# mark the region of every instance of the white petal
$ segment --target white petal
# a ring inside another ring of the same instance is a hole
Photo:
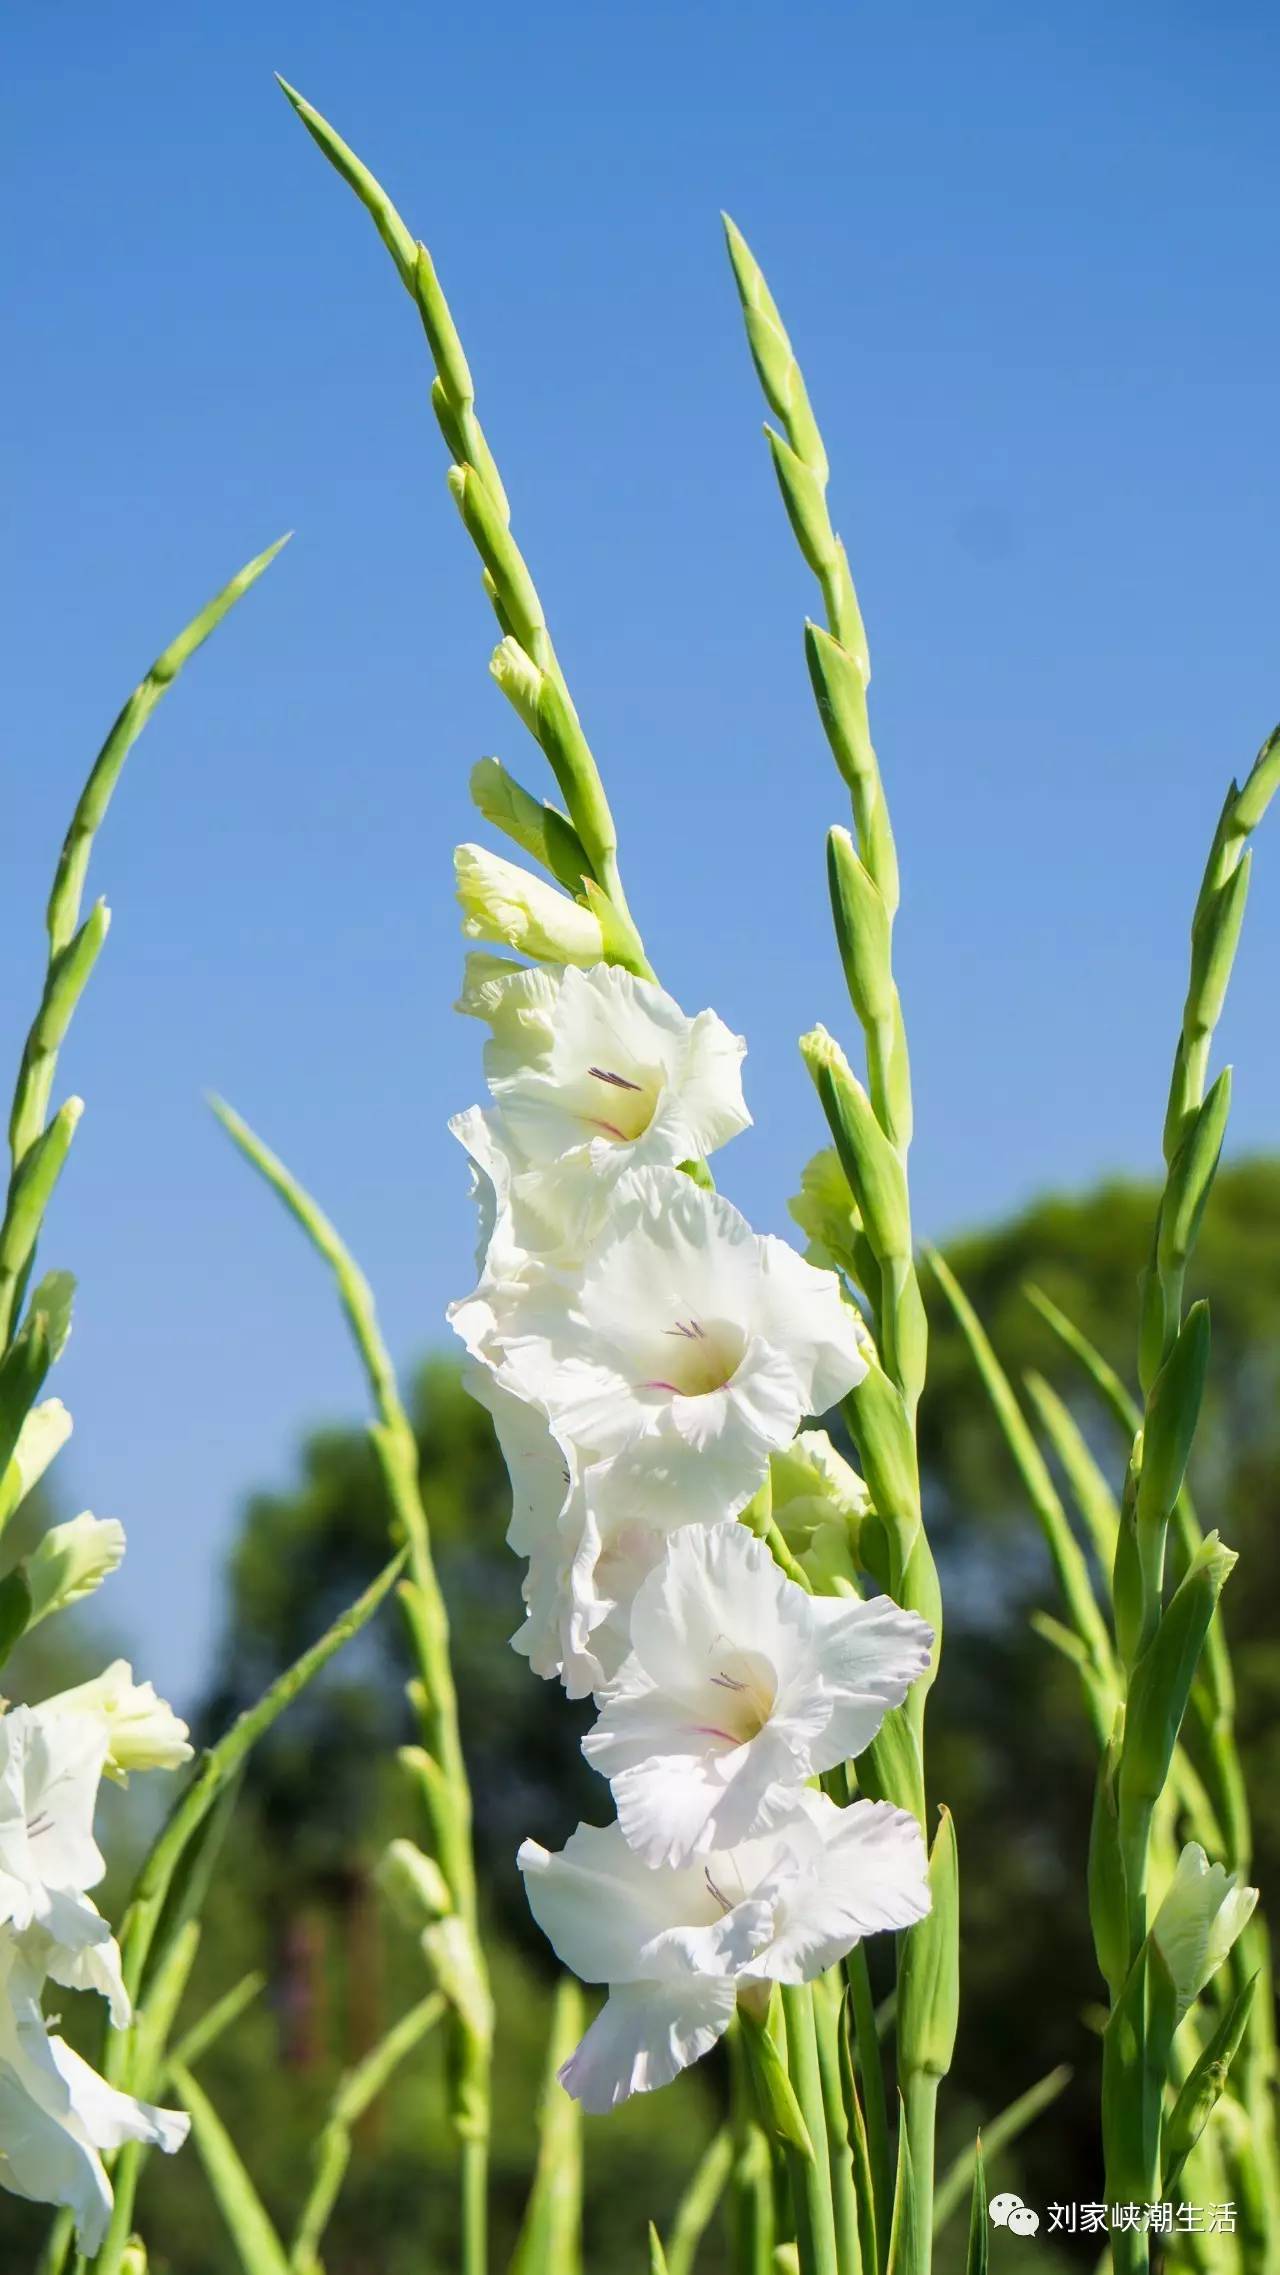
[[[791,1794],[784,1788],[801,1786],[794,1755],[783,1736],[767,1728],[753,1741],[719,1753],[708,1749],[703,1733],[689,1733],[682,1745],[661,1714],[651,1714],[647,1727],[639,1715],[620,1706],[614,1714],[612,1734],[598,1743],[599,1726],[583,1740],[583,1751],[601,1773],[610,1777],[620,1826],[627,1841],[651,1865],[685,1865],[716,1850],[731,1848],[760,1831],[789,1807]]]
[[[87,2139],[98,2149],[109,2151],[122,2147],[127,2141],[139,2141],[171,2155],[186,2140],[191,2120],[184,2112],[168,2110],[143,2102],[112,2087],[61,2039],[54,2037],[49,2042],[57,2067],[69,2090],[72,2112]]]
[[[29,2201],[66,2208],[74,2215],[77,2246],[92,2261],[106,2236],[112,2206],[112,2192],[99,2156],[81,2138],[29,2092],[9,2065],[0,2062],[0,2137],[5,2149],[0,2164],[0,2186]]]
[[[1258,1890],[1240,1885],[1237,1877],[1220,1864],[1210,1864],[1204,1849],[1195,1842],[1183,1846],[1174,1875],[1156,1915],[1151,1932],[1172,1977],[1180,2020],[1225,1959],[1252,1914],[1258,1899]]]
[[[671,1536],[662,1563],[638,1591],[632,1614],[633,1651],[650,1681],[664,1689],[684,1694],[699,1687],[727,1643],[739,1648],[752,1647],[771,1659],[777,1655],[779,1634],[794,1598],[803,1602],[803,1592],[782,1575],[765,1544],[738,1523],[688,1528]]]
[[[684,2069],[710,2051],[733,2019],[736,1989],[730,1980],[689,1976],[675,1983],[624,1984],[614,1988],[575,2052],[559,2073],[564,2089],[590,2113],[605,2113],[636,2093],[650,2092],[672,2081]]]
[[[131,2002],[123,1981],[120,1952],[109,1927],[88,1896],[70,1891],[47,1891],[39,1923],[23,1939],[24,1952],[29,1951],[46,1977],[65,1987],[95,1992],[106,1999],[114,2028],[125,2028],[131,2019]]]
[[[699,1871],[651,1871],[629,1848],[617,1824],[602,1828],[580,1825],[559,1854],[551,1854],[534,1841],[523,1842],[517,1857],[533,1916],[562,1962],[585,1982],[616,1983],[640,1978],[651,1968],[651,1946],[671,1929],[718,1924],[721,1911]]]
[[[786,1446],[808,1407],[840,1396],[864,1371],[855,1325],[832,1276],[815,1273],[781,1243],[760,1240],[732,1206],[673,1169],[634,1169],[618,1180],[608,1216],[578,1275],[544,1271],[514,1287],[496,1327],[512,1386],[543,1404],[560,1433],[572,1439],[586,1457],[611,1462],[598,1512],[603,1527],[640,1517],[669,1526],[735,1514],[760,1484],[771,1451]]]
[[[855,1312],[843,1299],[837,1277],[806,1262],[784,1241],[772,1236],[761,1241],[764,1296],[760,1314],[760,1333],[790,1353],[803,1384],[806,1411],[820,1415],[836,1405],[868,1373]]]
[[[816,1855],[806,1853],[802,1824],[778,1834],[778,1862],[751,1892],[774,1902],[775,1930],[771,1944],[751,1962],[753,1974],[790,1984],[815,1979],[867,1934],[904,1928],[925,1916],[930,1906],[925,1845],[915,1817],[886,1803],[861,1801],[841,1810],[818,1794],[804,1795],[804,1813],[821,1843]]]
[[[636,1591],[630,1617],[631,1653],[600,1694],[600,1720],[584,1742],[585,1755],[611,1782],[624,1837],[652,1863],[683,1864],[710,1851],[735,1847],[778,1824],[809,1777],[860,1750],[928,1661],[931,1633],[924,1623],[885,1600],[870,1602],[814,1599],[780,1572],[765,1545],[739,1524],[688,1527],[667,1539],[661,1560]]]
[[[928,1669],[934,1640],[932,1628],[915,1614],[904,1611],[885,1596],[864,1601],[814,1596],[808,1600],[810,1614],[822,1632],[817,1655],[830,1718],[812,1743],[812,1767],[820,1773],[860,1754],[876,1735],[887,1711],[902,1704],[911,1685]]]
[[[644,1162],[671,1164],[712,1150],[749,1122],[741,1092],[740,1065],[744,1047],[710,1011],[691,1021],[661,989],[617,967],[565,971],[552,1015],[550,1047],[529,1054],[523,1066],[511,1050],[486,1054],[486,1072],[518,1144],[528,1160],[546,1165],[588,1149],[595,1173],[608,1176]]]
[[[27,1832],[27,1872],[31,1879],[47,1887],[84,1890],[98,1883],[106,1868],[93,1837],[93,1815],[110,1740],[101,1719],[91,1714],[57,1713],[54,1701],[39,1709],[15,1708],[3,1721],[5,1735],[23,1748],[24,1813]]]
[[[29,2200],[65,2206],[74,2213],[79,2247],[91,2258],[101,2245],[110,2215],[112,2196],[98,2151],[114,2149],[133,2138],[172,2151],[186,2136],[187,2120],[182,2114],[153,2109],[112,2088],[60,2039],[49,2037],[39,2003],[39,1978],[13,1943],[0,1953],[0,2160],[0,2184]]]

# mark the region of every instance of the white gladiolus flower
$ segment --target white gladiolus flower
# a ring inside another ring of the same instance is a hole
[[[119,1953],[108,1926],[85,1892],[103,1878],[105,1864],[93,1836],[93,1818],[108,1741],[102,1724],[87,1716],[47,1717],[41,1709],[19,1707],[0,1717],[0,1923],[24,1935],[24,1947],[46,1975],[68,1987],[97,1989],[109,2001],[114,2021],[121,2026],[129,2020],[129,2004],[120,1975]]]
[[[788,1445],[804,1415],[833,1406],[867,1371],[855,1322],[833,1276],[813,1269],[780,1239],[758,1237],[730,1204],[673,1168],[631,1169],[614,1187],[608,1218],[577,1273],[537,1272],[488,1293],[490,1324],[483,1355],[496,1354],[509,1387],[542,1406],[557,1437],[593,1466],[589,1500],[604,1538],[625,1522],[665,1527],[735,1516],[763,1481],[771,1450]]]
[[[504,983],[485,1057],[486,1078],[501,1109],[502,1128],[523,1164],[551,1169],[572,1155],[606,1171],[657,1163],[669,1165],[710,1153],[750,1124],[739,1073],[746,1046],[710,1009],[689,1018],[659,986],[602,963],[589,970],[566,969],[555,981],[549,1005],[542,991],[546,975],[517,975]],[[507,1005],[526,1007],[516,1033]]]
[[[1258,1901],[1258,1890],[1240,1884],[1239,1877],[1217,1863],[1210,1865],[1203,1847],[1193,1841],[1182,1848],[1173,1879],[1157,1912],[1151,1933],[1173,1980],[1179,2022],[1227,1956],[1249,1920]]]
[[[122,1562],[126,1546],[124,1528],[117,1520],[99,1519],[87,1513],[49,1529],[26,1560],[25,1569],[32,1602],[27,1628],[91,1595]]]
[[[41,1976],[11,1931],[0,1932],[0,2186],[28,2200],[65,2207],[73,2213],[79,2250],[92,2259],[105,2238],[112,2207],[112,2192],[101,2157],[133,2139],[172,2154],[186,2138],[190,2123],[185,2114],[151,2107],[113,2088],[58,2037],[49,2035],[40,2005]]]
[[[907,1927],[925,1915],[930,1902],[924,1842],[915,1818],[884,1803],[858,1802],[843,1811],[819,1794],[804,1792],[790,1818],[772,1833],[691,1866],[649,1868],[628,1845],[619,1827],[580,1827],[558,1855],[526,1840],[518,1857],[532,1911],[562,1962],[586,1981],[608,1985],[609,1999],[560,2075],[565,2088],[590,2111],[606,2111],[635,2093],[656,2089],[711,2049],[732,2018],[739,1988],[763,1981],[798,1983],[814,1979],[868,1933]]]
[[[490,1276],[517,1269],[525,1252],[573,1259],[600,1225],[612,1185],[627,1169],[649,1163],[671,1166],[707,1155],[749,1125],[739,1074],[746,1045],[710,1010],[689,1019],[659,987],[608,965],[556,974],[499,966],[490,958],[470,977],[464,1001],[492,1026],[484,1062],[495,1104],[490,1110],[471,1109],[450,1124],[492,1195],[481,1200],[485,1258]]]
[[[468,938],[504,943],[527,955],[561,964],[593,965],[603,960],[604,944],[600,922],[591,911],[543,879],[474,843],[459,845],[454,854],[457,896],[463,912],[463,932]]]
[[[811,1596],[779,1570],[766,1546],[739,1524],[688,1527],[668,1539],[662,1562],[637,1587],[630,1613],[630,1654],[600,1696],[601,1716],[582,1744],[588,1760],[610,1780],[624,1838],[652,1865],[680,1865],[760,1835],[791,1811],[806,1780],[860,1753],[928,1665],[933,1636],[926,1623],[888,1600]]]
[[[49,1699],[37,1710],[42,1720],[89,1719],[103,1734],[105,1753],[103,1766],[107,1774],[123,1784],[132,1770],[175,1769],[193,1757],[187,1726],[157,1694],[152,1683],[135,1684],[130,1663],[122,1659],[112,1662],[98,1677]]]

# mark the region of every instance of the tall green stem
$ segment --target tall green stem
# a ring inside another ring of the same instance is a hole
[[[332,1272],[355,1345],[363,1362],[375,1409],[371,1432],[391,1505],[393,1532],[408,1548],[408,1574],[399,1591],[417,1672],[409,1693],[418,1718],[420,1745],[411,1752],[438,1862],[449,1891],[454,1912],[423,1938],[452,2011],[451,2114],[461,2153],[462,2275],[484,2275],[487,2267],[487,2176],[491,2105],[492,2003],[477,1914],[470,1791],[464,1762],[450,1655],[448,1619],[432,1556],[428,1520],[420,1489],[417,1446],[376,1317],[371,1290],[332,1225],[283,1165],[232,1110],[216,1100],[213,1108],[233,1141],[280,1198]]]
[[[877,1788],[925,1821],[924,1716],[941,1641],[942,1609],[936,1569],[921,1517],[915,1419],[926,1368],[927,1333],[913,1250],[907,1164],[914,1119],[907,1040],[892,958],[893,926],[900,898],[897,853],[868,716],[869,657],[865,630],[844,546],[833,526],[827,500],[828,460],[797,358],[763,274],[741,234],[726,216],[728,247],[756,372],[782,432],[765,427],[780,491],[797,543],[821,590],[826,625],[805,625],[806,658],[821,721],[851,803],[854,830],[833,829],[828,840],[828,880],[836,934],[852,1008],[863,1034],[867,1074],[865,1090],[836,1042],[819,1028],[801,1046],[830,1126],[872,1264],[865,1293],[873,1311],[876,1346],[867,1377],[846,1402],[846,1411],[886,1544],[882,1580],[900,1603],[927,1619],[936,1634],[932,1668],[908,1699],[901,1725],[903,1743],[878,1748]],[[950,2059],[927,2000],[915,1999],[900,2015],[900,2062],[917,2204],[931,2201],[933,2131],[938,2082]],[[953,2014],[958,1976],[956,1908],[952,1902],[935,1930],[931,1982],[938,2012]],[[931,2263],[931,2222],[927,2216],[905,2222],[915,2264],[901,2275],[924,2275]]]
[[[813,1985],[785,1988],[782,1994],[789,2075],[814,2149],[809,2159],[792,2152],[789,2159],[794,2210],[804,2275],[848,2275],[840,2259],[829,2149],[829,2124],[815,2023]]]

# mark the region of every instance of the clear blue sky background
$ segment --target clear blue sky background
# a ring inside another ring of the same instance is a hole
[[[939,1237],[1041,1191],[1153,1167],[1195,883],[1223,789],[1280,711],[1276,610],[1277,26],[1262,6],[794,5],[517,6],[262,4],[100,7],[25,8],[7,24],[9,538],[0,966],[11,1059],[36,991],[46,879],[81,775],[120,699],[161,644],[244,557],[290,525],[296,542],[189,674],[137,751],[94,863],[117,923],[62,1067],[90,1102],[45,1251],[81,1275],[80,1320],[58,1383],[78,1421],[60,1476],[67,1499],[127,1519],[132,1551],[111,1606],[150,1671],[190,1698],[218,1619],[218,1563],[246,1487],[286,1479],[303,1428],[360,1406],[351,1359],[317,1268],[207,1119],[204,1085],[235,1100],[331,1207],[369,1268],[399,1357],[430,1347],[471,1265],[464,1167],[443,1122],[477,1093],[479,1034],[449,1012],[460,962],[449,849],[472,830],[465,777],[484,751],[538,772],[485,668],[493,630],[445,484],[416,321],[368,224],[293,121],[269,76],[278,67],[342,126],[432,245],[458,315],[524,542],[619,813],[632,896],[669,986],[747,1031],[754,1129],[724,1168],[734,1198],[771,1228],[820,1129],[793,1043],[815,1016],[846,1025],[826,927],[821,834],[842,804],[811,713],[798,633],[813,593],[782,523],[715,216],[726,204],[754,240],[801,349],[836,467],[833,496],[862,590],[876,664],[875,721],[906,871],[900,957],[918,1081],[917,1217]],[[1276,1143],[1280,844],[1263,843],[1225,1045],[1240,1062],[1235,1145]]]

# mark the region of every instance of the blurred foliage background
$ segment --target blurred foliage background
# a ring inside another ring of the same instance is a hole
[[[1073,1670],[1029,1629],[1031,1611],[1056,1609],[1048,1563],[956,1329],[931,1288],[931,1368],[921,1427],[928,1509],[948,1604],[948,1643],[929,1721],[931,1785],[956,1813],[963,1867],[963,2023],[944,2106],[942,2161],[1054,2064],[1072,2065],[1069,2087],[991,2176],[1040,2207],[1100,2198],[1094,1972],[1083,1890],[1093,1763]],[[213,1891],[188,2011],[191,2018],[251,1969],[263,1974],[261,1994],[202,2066],[202,2077],[286,2234],[305,2190],[309,2151],[339,2076],[425,1988],[414,1940],[387,1915],[373,1877],[385,1841],[410,1827],[390,1753],[408,1733],[399,1627],[386,1612],[289,1714],[254,1759]],[[577,1752],[589,1712],[534,1678],[506,1642],[519,1620],[519,1567],[503,1544],[509,1498],[486,1415],[463,1394],[452,1359],[435,1356],[419,1370],[412,1397],[428,1506],[451,1617],[499,2011],[495,2161],[496,2266],[513,2243],[527,2186],[552,1967],[526,1912],[513,1857],[524,1833],[557,1846],[581,1817],[606,1820],[609,1796]],[[1266,1904],[1280,1849],[1280,1646],[1274,1614],[1280,1550],[1280,1162],[1251,1161],[1221,1173],[1200,1244],[1195,1287],[1213,1306],[1213,1368],[1195,1482],[1202,1512],[1243,1554],[1225,1602],[1240,1691],[1240,1733],[1257,1827],[1256,1875]],[[218,1733],[372,1576],[386,1553],[381,1487],[362,1431],[334,1426],[304,1444],[293,1489],[249,1498],[228,1572],[223,1645],[199,1717],[201,1737]],[[1153,1223],[1154,1190],[1116,1182],[1079,1199],[1053,1199],[947,1250],[1013,1378],[1034,1366],[1065,1396],[1117,1481],[1126,1451],[1022,1291],[1037,1281],[1129,1379],[1135,1336],[1135,1287]],[[428,2039],[365,2121],[325,2254],[328,2275],[446,2275],[453,2266],[454,2195],[437,2046]],[[665,2222],[717,2122],[724,2082],[713,2059],[667,2091],[587,2126],[587,2260],[599,2275],[643,2267],[645,2220]],[[141,2206],[155,2275],[233,2275],[235,2267],[193,2151],[150,2165]],[[98,1622],[58,1622],[56,1647],[11,1662],[14,1695],[38,1697],[120,1644]],[[0,2266],[33,2267],[45,2217],[0,2195]],[[1097,2242],[1048,2240],[1047,2219],[1035,2244],[1009,2241],[1001,2265],[1052,2269],[1093,2263]],[[138,1781],[117,1807],[111,1909],[128,1874],[118,1860],[163,1798]],[[721,2275],[724,2249],[713,2228],[698,2266]]]

